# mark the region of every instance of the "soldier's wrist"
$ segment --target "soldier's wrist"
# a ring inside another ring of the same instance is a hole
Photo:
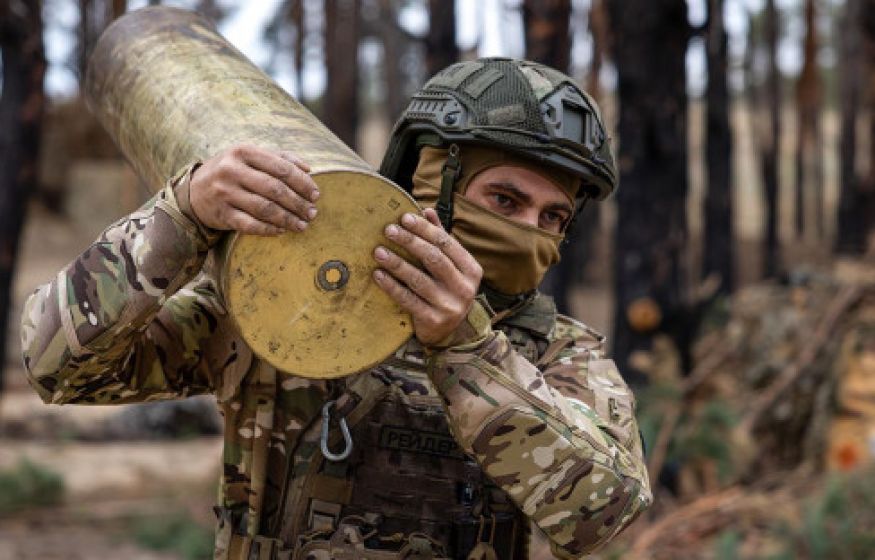
[[[212,247],[219,240],[223,233],[222,231],[211,228],[203,224],[194,211],[191,202],[191,179],[193,174],[203,163],[199,160],[191,163],[184,168],[171,179],[171,183],[179,210],[183,215],[194,223],[206,242],[208,246]]]
[[[427,350],[432,351],[439,351],[451,349],[465,349],[479,345],[492,334],[491,315],[485,306],[475,299],[463,320],[450,335],[437,343],[428,345]]]

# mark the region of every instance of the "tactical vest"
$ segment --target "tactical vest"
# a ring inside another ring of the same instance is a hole
[[[450,432],[441,398],[431,386],[423,360],[410,353],[400,353],[372,370],[347,378],[304,435],[295,453],[294,464],[303,466],[287,479],[280,508],[267,534],[254,539],[250,560],[317,560],[466,559],[525,560],[528,556],[529,522],[505,493],[489,481],[475,460],[463,453]],[[495,327],[504,331],[520,353],[534,364],[556,353],[557,343],[549,344],[547,338],[555,323],[555,307],[549,298],[541,296]],[[312,442],[325,440],[322,451],[312,452]],[[341,455],[350,440],[352,449],[347,457]]]

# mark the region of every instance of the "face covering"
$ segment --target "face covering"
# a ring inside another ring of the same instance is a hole
[[[500,293],[514,295],[532,291],[538,286],[548,268],[560,260],[558,247],[564,237],[526,224],[522,224],[473,203],[456,192],[454,196],[454,209],[452,234],[475,258],[483,269],[483,282]]]
[[[464,145],[461,150],[462,170],[454,195],[454,205],[452,235],[470,252],[483,268],[483,282],[489,287],[503,294],[514,295],[530,292],[538,286],[548,268],[559,261],[559,245],[564,237],[527,224],[520,223],[478,205],[465,198],[463,194],[476,174],[488,168],[503,164],[529,168],[547,176],[573,200],[578,182],[570,176],[526,162],[522,163],[519,158],[513,159],[501,151]],[[421,152],[419,164],[413,177],[413,195],[422,205],[434,207],[440,192],[441,172],[448,150],[424,147]]]

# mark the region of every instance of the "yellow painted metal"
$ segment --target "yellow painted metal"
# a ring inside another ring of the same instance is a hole
[[[291,233],[272,238],[239,236],[232,241],[226,265],[224,294],[237,322],[255,352],[284,370],[308,377],[323,378],[341,376],[381,362],[387,354],[405,342],[412,333],[410,317],[396,306],[371,279],[376,265],[371,255],[377,244],[386,243],[381,229],[396,218],[400,208],[410,209],[413,203],[400,188],[387,197],[385,186],[379,177],[352,177],[347,173],[326,172],[316,176],[321,190],[320,215],[303,234]]]
[[[277,150],[291,150],[309,164],[322,194],[318,202],[319,215],[307,231],[268,238],[232,234],[217,252],[220,283],[230,312],[253,351],[283,372],[318,378],[337,377],[359,371],[386,358],[413,334],[409,317],[371,281],[373,248],[384,241],[383,226],[418,208],[407,193],[379,175],[303,107],[225,40],[205,18],[191,12],[167,7],[150,7],[127,14],[108,28],[94,49],[86,80],[86,101],[138,173],[155,191],[187,163],[209,157],[233,145],[245,143]]]

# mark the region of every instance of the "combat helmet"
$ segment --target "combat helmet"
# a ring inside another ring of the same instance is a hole
[[[425,145],[450,147],[448,160],[444,167],[441,196],[436,209],[448,231],[452,222],[451,190],[458,168],[458,145],[477,144],[496,147],[568,172],[581,179],[578,211],[587,199],[603,200],[617,187],[617,173],[604,124],[595,101],[568,76],[543,64],[507,58],[487,58],[453,64],[435,75],[415,94],[395,125],[379,172],[410,192],[420,149]]]

